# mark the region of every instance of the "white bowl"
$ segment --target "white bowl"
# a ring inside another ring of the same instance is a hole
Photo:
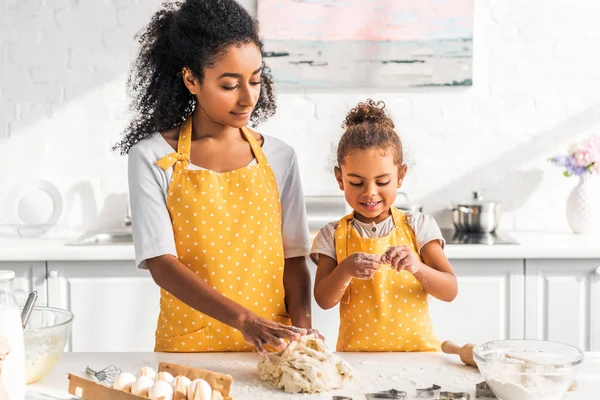
[[[73,315],[70,311],[56,308],[37,306],[32,311],[26,328],[24,332],[25,362],[25,375],[27,384],[37,382],[47,375],[55,366],[63,353],[70,334],[73,319]]]
[[[584,355],[582,351],[572,346],[561,343],[537,340],[501,340],[485,343],[475,347],[473,351],[474,358],[480,371],[487,383],[499,400],[560,400],[568,390],[575,379],[577,369],[583,361]]]

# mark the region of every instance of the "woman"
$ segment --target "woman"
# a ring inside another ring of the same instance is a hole
[[[262,59],[262,46],[256,22],[235,0],[189,0],[166,6],[155,14],[140,38],[141,50],[131,74],[129,84],[135,95],[132,107],[134,116],[117,148],[129,155],[129,178],[134,240],[138,267],[148,269],[161,290],[161,310],[157,325],[155,351],[181,352],[228,351],[251,351],[253,346],[263,354],[267,344],[279,350],[285,346],[284,340],[295,340],[311,329],[310,279],[305,260],[310,248],[305,209],[296,156],[292,148],[281,141],[245,128],[248,121],[257,122],[273,115],[275,110],[271,76]]]

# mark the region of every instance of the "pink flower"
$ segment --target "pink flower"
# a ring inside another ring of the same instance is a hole
[[[592,164],[596,163],[600,163],[600,147],[595,146],[595,140],[590,139],[590,140],[583,142],[576,146],[573,153],[575,165],[583,167],[588,167]]]
[[[600,175],[600,134],[597,134],[584,141],[571,145],[566,155],[560,155],[549,159],[556,165],[565,168],[563,175],[568,177],[573,175],[580,176],[587,174],[596,174]]]

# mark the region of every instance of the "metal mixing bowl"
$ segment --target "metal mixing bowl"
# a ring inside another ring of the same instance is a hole
[[[575,379],[577,369],[583,361],[584,355],[582,351],[572,346],[561,343],[537,340],[499,340],[476,346],[473,350],[474,359],[480,371],[487,383],[499,400],[560,400],[568,390]]]
[[[56,308],[39,306],[33,308],[26,328],[24,332],[25,362],[25,375],[27,384],[37,382],[47,375],[55,366],[59,360],[66,346],[70,333],[73,319],[73,315],[70,311]]]

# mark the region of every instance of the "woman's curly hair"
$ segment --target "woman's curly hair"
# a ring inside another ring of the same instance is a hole
[[[161,10],[155,13],[145,30],[136,36],[140,44],[139,54],[132,67],[127,84],[128,89],[133,99],[130,106],[133,116],[128,126],[123,133],[124,138],[118,143],[114,145],[113,150],[120,150],[122,155],[127,154],[133,145],[153,133],[170,129],[179,125],[194,111],[196,104],[195,98],[184,85],[181,72],[184,67],[189,68],[195,77],[202,81],[205,69],[213,65],[219,56],[225,53],[230,46],[254,43],[263,51],[263,44],[258,33],[258,24],[236,0],[187,0],[182,2],[164,3]],[[260,94],[259,99],[249,119],[254,125],[274,115],[276,109],[271,72],[263,62]]]

